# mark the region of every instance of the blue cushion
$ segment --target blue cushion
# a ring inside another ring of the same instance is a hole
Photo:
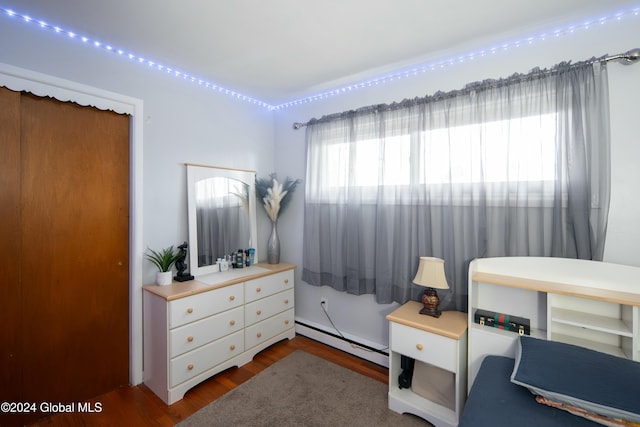
[[[488,355],[484,359],[474,381],[458,425],[460,427],[588,427],[600,427],[601,425],[581,417],[576,416],[566,411],[538,404],[527,389],[510,382],[510,376],[514,367],[514,359],[501,356]]]
[[[540,395],[550,400],[579,408],[611,418],[640,422],[640,363],[577,346],[563,343],[538,339],[521,335],[516,355],[516,361],[511,377],[511,382],[528,388],[533,394]]]

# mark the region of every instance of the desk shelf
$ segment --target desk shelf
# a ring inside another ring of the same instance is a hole
[[[633,335],[633,329],[620,318],[615,318],[560,308],[552,308],[551,313],[551,321],[559,324],[563,324],[600,332],[631,338]]]

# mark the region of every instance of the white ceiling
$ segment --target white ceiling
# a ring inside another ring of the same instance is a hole
[[[520,37],[606,15],[631,8],[636,0],[281,0],[1,0],[0,6],[110,45],[272,104],[277,104],[310,95],[313,91],[329,89],[338,82],[349,83],[431,59],[438,52],[451,51],[472,41],[476,43],[496,43],[507,37]]]

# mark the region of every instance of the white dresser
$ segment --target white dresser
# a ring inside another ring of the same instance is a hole
[[[294,312],[294,264],[260,264],[248,268],[228,271],[201,277],[197,280],[164,286],[148,285],[143,287],[144,332],[144,383],[167,404],[171,404],[183,398],[185,392],[204,380],[227,368],[246,364],[260,351],[278,341],[295,337]]]

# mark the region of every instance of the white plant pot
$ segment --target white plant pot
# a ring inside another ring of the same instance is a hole
[[[169,272],[157,272],[156,277],[156,284],[162,286],[171,284],[173,279],[172,278],[172,271],[167,271]]]

